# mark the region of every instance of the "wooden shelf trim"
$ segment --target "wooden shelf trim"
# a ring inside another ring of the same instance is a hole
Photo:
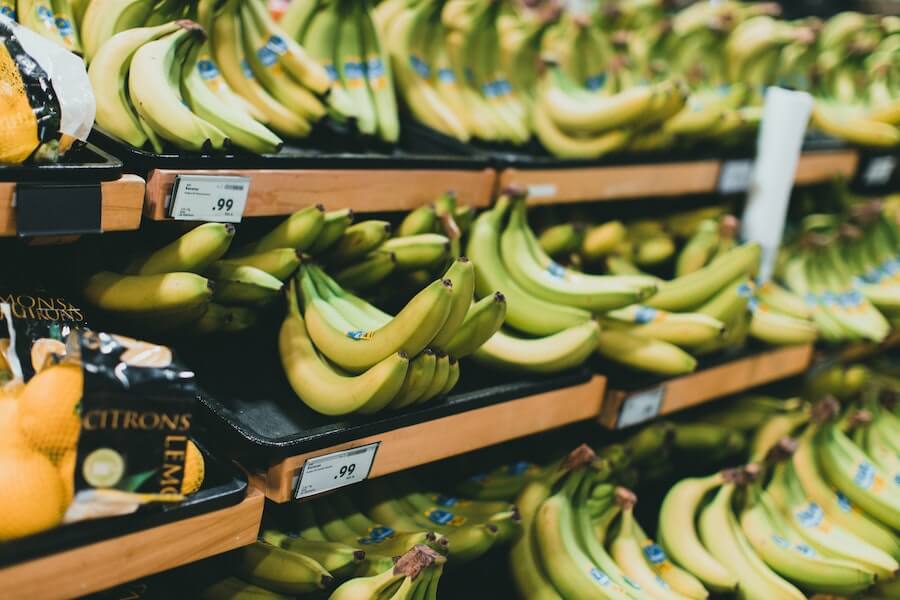
[[[140,226],[142,206],[145,188],[144,180],[136,175],[126,174],[116,181],[101,182],[102,203],[101,228],[103,232],[137,230]],[[16,184],[12,182],[1,182],[0,187],[0,237],[8,237],[15,236],[17,232],[14,196]]]
[[[795,184],[804,185],[830,181],[836,177],[841,176],[852,178],[856,173],[859,161],[859,153],[854,150],[835,150],[833,151],[824,151],[806,152],[802,154],[799,160],[795,177]]]
[[[257,538],[265,499],[262,490],[251,486],[246,497],[240,504],[224,509],[17,564],[0,570],[0,598],[37,598],[49,600],[79,597],[139,578],[190,563],[252,543]]]
[[[297,477],[304,462],[311,458],[376,442],[381,442],[369,475],[370,479],[503,442],[556,428],[579,421],[595,419],[599,413],[604,395],[605,377],[595,375],[589,382],[493,405],[441,418],[290,457],[271,467],[266,474],[266,496],[277,502],[291,501]]]
[[[455,190],[461,203],[482,207],[489,205],[495,180],[494,169],[472,170],[413,170],[357,169],[333,170],[324,169],[296,170],[247,169],[227,170],[180,170],[158,169],[149,172],[144,215],[153,220],[165,220],[167,202],[177,174],[206,175],[235,175],[251,177],[251,184],[244,217],[286,215],[308,205],[319,203],[330,209],[350,208],[357,212],[400,211],[412,209],[432,201],[447,190]]]
[[[512,185],[524,187],[530,190],[529,203],[537,205],[564,202],[595,201],[660,196],[674,196],[713,192],[716,188],[720,162],[712,160],[675,163],[645,164],[600,167],[523,170],[512,168],[501,172],[498,183],[500,189]]]
[[[871,342],[858,342],[847,344],[840,350],[835,353],[823,352],[817,357],[818,361],[828,363],[834,362],[843,363],[858,361],[880,354],[894,348],[900,347],[900,328],[891,332],[885,340],[879,344]]]
[[[813,355],[813,345],[803,345],[776,349],[740,359],[663,382],[663,393],[659,415],[669,414],[719,398],[744,391],[764,384],[804,373],[810,365]],[[608,389],[600,419],[601,423],[610,428],[615,428],[624,402],[633,391]]]

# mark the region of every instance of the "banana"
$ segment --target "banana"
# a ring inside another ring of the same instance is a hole
[[[675,273],[677,277],[697,271],[707,264],[714,254],[719,241],[719,224],[712,220],[706,220],[700,224],[696,232],[688,241],[678,256]]]
[[[303,33],[302,39],[298,39],[309,54],[313,58],[326,70],[331,81],[331,88],[328,97],[329,111],[332,117],[340,122],[355,115],[355,107],[347,91],[340,82],[335,64],[335,43],[338,38],[341,21],[341,17],[336,0],[323,0],[318,2],[314,13],[310,16]]]
[[[753,312],[750,322],[749,336],[772,345],[794,345],[811,344],[817,339],[818,329],[812,321],[801,319],[771,311],[758,305]]]
[[[259,306],[267,304],[275,299],[284,287],[282,281],[255,267],[243,265],[239,266],[214,263],[207,271],[208,275],[217,282],[213,299],[220,304],[246,306]]]
[[[335,279],[343,286],[363,290],[370,288],[378,284],[388,277],[396,269],[396,260],[393,253],[376,251],[367,255],[359,262],[344,268],[335,275]]]
[[[419,269],[426,269],[433,266],[448,256],[450,251],[450,240],[441,234],[426,233],[413,236],[392,238],[386,241],[378,248],[381,251],[394,253],[398,270],[405,271],[411,271]]]
[[[332,584],[334,578],[319,564],[314,560],[301,554],[289,551],[268,543],[257,541],[240,551],[240,561],[237,569],[240,576],[249,582],[273,591],[296,595],[326,589]]]
[[[312,244],[306,249],[310,254],[315,255],[325,252],[333,246],[340,238],[346,230],[353,223],[354,215],[352,209],[342,209],[324,213],[322,229],[315,238]]]
[[[216,261],[214,268],[219,266],[230,267],[250,266],[265,272],[275,278],[283,281],[289,278],[299,267],[301,262],[300,255],[297,250],[289,248],[280,248],[257,254],[253,254],[238,258],[224,259]]]
[[[306,30],[312,18],[320,4],[319,0],[294,0],[288,6],[278,23],[285,33],[299,43],[302,41]]]
[[[315,241],[324,226],[324,208],[320,205],[314,205],[299,210],[287,217],[275,228],[256,242],[242,248],[236,253],[236,258],[265,252],[281,248],[292,248],[302,252],[310,247]]]
[[[261,114],[266,125],[282,136],[294,138],[304,138],[310,133],[312,126],[310,122],[293,110],[283,105],[270,95],[255,78],[252,71],[247,64],[247,59],[244,53],[238,0],[229,0],[210,16],[210,45],[216,62],[226,82],[235,92],[239,94]]]
[[[491,296],[487,296],[470,306],[464,317],[463,323],[453,329],[453,335],[450,341],[443,349],[451,356],[459,359],[470,355],[483,345],[501,329],[506,313],[506,304],[505,297],[498,292]],[[442,333],[450,328],[444,327]]]
[[[404,383],[388,407],[393,410],[398,410],[416,403],[428,392],[436,369],[436,357],[433,350],[427,348],[412,360],[411,360]]]
[[[593,276],[574,273],[560,266],[544,253],[527,224],[525,214],[525,203],[523,199],[514,202],[509,222],[501,237],[501,256],[513,280],[529,293],[546,301],[586,309],[595,312],[603,312],[644,300],[656,291],[656,286],[635,286],[631,281],[608,276]]]
[[[886,473],[871,461],[838,427],[834,422],[821,429],[815,442],[819,462],[827,478],[841,491],[864,511],[879,521],[896,530],[900,530],[900,501],[896,488],[900,487],[900,483],[893,478],[893,474]]]
[[[560,306],[534,297],[513,281],[504,267],[500,252],[500,229],[510,204],[510,196],[502,195],[493,209],[484,212],[476,220],[469,238],[465,254],[478,265],[475,274],[475,294],[480,297],[491,295],[500,290],[508,301],[507,324],[523,332],[539,336],[551,335],[590,320],[590,313],[580,309]]]
[[[288,311],[279,333],[279,348],[282,364],[290,384],[301,400],[315,411],[327,415],[341,415],[356,412],[369,406],[386,406],[396,395],[403,384],[408,367],[408,357],[399,353],[392,354],[361,375],[355,376],[346,376],[335,371],[318,353],[309,336],[297,302],[296,280],[293,280],[287,293]]]
[[[399,139],[400,130],[397,101],[394,86],[394,80],[390,60],[368,7],[364,7],[359,12],[359,23],[361,35],[362,48],[365,53],[364,63],[367,87],[373,99],[379,137],[385,142],[394,143]]]
[[[674,312],[689,310],[707,301],[731,281],[742,275],[755,271],[760,255],[759,244],[749,243],[738,247],[714,260],[702,269],[663,284],[655,295],[645,302],[648,306]]]
[[[700,581],[690,573],[678,567],[670,561],[662,547],[654,543],[643,530],[638,522],[634,519],[633,524],[634,534],[646,560],[653,572],[665,581],[673,591],[685,597],[697,600],[704,600],[709,597],[709,593]]]
[[[90,277],[84,284],[83,292],[86,300],[101,309],[126,316],[138,316],[179,311],[207,305],[213,294],[213,284],[205,278],[191,273],[169,273],[158,275],[134,275],[128,276],[107,272],[100,272]]]
[[[191,332],[202,335],[225,333],[238,333],[250,329],[256,322],[258,314],[251,309],[241,307],[225,307],[211,302],[203,314],[191,327]]]
[[[535,110],[532,115],[532,126],[537,137],[546,150],[558,158],[585,159],[595,159],[624,148],[631,138],[631,132],[625,129],[614,129],[590,138],[583,138],[573,137],[560,130],[545,111]]]
[[[358,548],[341,543],[310,540],[306,540],[271,529],[266,529],[261,534],[262,540],[268,543],[292,552],[306,556],[316,561],[327,571],[337,578],[352,576],[365,558],[365,552]]]
[[[79,29],[83,47],[85,61],[90,64],[100,48],[116,33],[142,26],[151,12],[154,3],[149,0],[91,0],[84,12]]]
[[[590,262],[596,261],[615,251],[625,240],[627,232],[623,224],[619,221],[610,221],[600,225],[594,226],[587,231],[581,244],[580,254],[586,260]]]
[[[199,151],[217,150],[223,148],[226,138],[224,132],[196,115],[183,103],[180,90],[180,75],[183,64],[177,60],[189,50],[191,44],[198,43],[202,32],[196,24],[183,27],[175,32],[145,44],[136,50],[132,58],[128,76],[129,96],[138,114],[161,137],[184,149]]]
[[[455,388],[459,381],[461,374],[459,362],[456,358],[449,356],[450,365],[449,366],[450,370],[445,383],[443,387],[438,394],[438,397],[447,395]]]
[[[697,360],[676,346],[663,341],[643,337],[626,331],[602,330],[598,333],[596,349],[602,356],[611,361],[626,365],[635,369],[663,375],[678,375],[695,371],[697,364]]]
[[[770,450],[774,447],[784,438],[791,437],[795,430],[809,422],[809,410],[800,410],[793,413],[777,414],[768,416],[764,422],[754,431],[751,446],[750,456],[751,462],[762,462]]]
[[[360,372],[398,352],[404,352],[409,356],[415,356],[421,352],[441,329],[450,311],[452,283],[448,280],[437,280],[418,294],[388,323],[371,332],[341,331],[331,319],[335,312],[316,292],[305,271],[301,271],[301,281],[308,281],[309,285],[303,284],[304,316],[310,337],[322,353],[339,366],[352,372]]]
[[[776,312],[799,319],[810,319],[812,315],[810,308],[801,297],[782,287],[775,282],[769,281],[757,286],[755,296],[760,305]]]
[[[721,472],[707,477],[683,479],[671,488],[664,498],[660,511],[658,536],[660,545],[664,548],[666,553],[674,562],[694,575],[711,591],[722,592],[733,592],[738,587],[738,580],[720,561],[719,557],[710,553],[704,546],[694,524],[703,501],[710,492],[720,487],[725,482]]]
[[[684,597],[673,591],[667,582],[653,571],[646,560],[635,534],[635,522],[632,503],[624,503],[619,530],[610,543],[611,554],[626,576],[638,584],[644,593],[657,600],[679,600]]]
[[[328,257],[330,261],[341,264],[352,262],[381,246],[390,235],[392,226],[387,221],[373,220],[367,220],[352,225],[346,229],[332,249]]]
[[[287,600],[291,597],[270,591],[261,587],[250,584],[234,576],[230,576],[220,580],[204,588],[200,593],[199,597],[203,600]]]
[[[383,312],[370,304],[344,290],[339,284],[320,268],[315,265],[308,265],[309,272],[315,283],[318,294],[337,310],[345,320],[362,330],[372,330],[380,328],[392,320],[393,316]]]
[[[133,261],[127,270],[129,274],[142,275],[152,275],[176,272],[202,273],[211,264],[223,256],[229,248],[236,230],[232,224],[206,223],[193,229],[170,244],[152,253],[144,258]]]
[[[583,235],[582,229],[575,224],[571,223],[565,223],[552,226],[542,231],[538,238],[538,243],[546,254],[552,257],[565,256],[575,251],[581,246]]]
[[[577,367],[585,361],[597,347],[599,334],[597,324],[593,322],[587,322],[541,338],[520,338],[500,330],[471,355],[479,363],[503,370],[507,370],[540,373],[556,373]]]
[[[746,444],[746,440],[741,432],[735,431],[730,427],[713,423],[699,422],[685,422],[676,424],[672,443],[673,448],[679,452],[687,454],[692,453],[696,456],[714,456],[721,453],[732,455],[743,450]]]
[[[458,257],[451,265],[442,277],[451,281],[452,285],[452,300],[451,307],[444,325],[441,330],[430,343],[431,347],[447,353],[456,358],[462,357],[451,353],[447,350],[458,334],[468,316],[474,295],[474,265],[465,257]]]
[[[435,207],[431,204],[426,204],[411,211],[405,216],[397,230],[397,237],[404,237],[428,233],[432,233],[438,225]]]
[[[352,102],[357,127],[361,133],[372,136],[376,135],[378,125],[373,95],[367,84],[365,64],[365,50],[362,43],[360,25],[360,4],[355,2],[350,3],[345,0],[337,0],[342,17],[340,21],[334,53],[338,79]]]
[[[129,29],[113,35],[102,46],[95,50],[95,55],[88,70],[88,74],[96,100],[96,123],[113,136],[138,148],[144,146],[148,139],[141,126],[137,112],[128,100],[127,79],[132,57],[137,50],[145,44],[176,31],[180,26],[176,23],[167,23],[158,27]]]
[[[428,386],[419,398],[414,402],[421,404],[429,401],[435,398],[442,392],[448,381],[450,373],[450,357],[444,353],[435,353],[436,360],[434,372]]]
[[[690,348],[706,344],[721,337],[725,330],[725,323],[701,313],[670,313],[643,306],[634,305],[621,309],[610,311],[601,322],[606,328],[624,330],[636,335],[666,342],[685,348]]]
[[[846,141],[864,146],[881,147],[890,148],[900,144],[900,130],[895,126],[868,117],[863,113],[853,108],[824,103],[820,98],[814,105],[811,117],[811,124],[823,132]]]
[[[731,504],[736,487],[734,483],[727,482],[721,486],[710,504],[702,510],[699,520],[699,529],[704,546],[722,561],[730,571],[738,580],[738,594],[743,598],[763,600],[769,598],[795,598],[803,600],[805,595],[769,568],[765,563],[753,550],[736,521]]]

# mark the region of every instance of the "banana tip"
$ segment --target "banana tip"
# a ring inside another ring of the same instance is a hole
[[[226,224],[225,225],[225,230],[227,235],[229,236],[233,236],[236,232],[236,227],[232,224],[228,223]]]
[[[325,589],[329,588],[334,583],[335,579],[332,575],[322,575],[321,580],[321,586]]]
[[[449,289],[453,289],[453,284],[451,280],[447,278],[445,278],[441,280],[442,285]]]
[[[315,206],[316,209],[323,213],[325,212],[325,208],[323,204],[319,203],[318,202]]]
[[[470,260],[465,256],[460,256],[456,258],[457,262],[466,263],[470,262]]]
[[[365,551],[359,550],[357,550],[353,552],[353,554],[354,560],[358,562],[365,560],[366,555]]]
[[[505,296],[502,292],[498,291],[494,293],[494,298],[495,302],[505,302],[506,300]]]

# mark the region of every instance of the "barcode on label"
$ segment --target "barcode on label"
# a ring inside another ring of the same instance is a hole
[[[245,188],[244,184],[225,184],[224,187],[225,190],[243,191]]]

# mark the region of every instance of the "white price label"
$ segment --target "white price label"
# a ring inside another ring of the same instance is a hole
[[[532,198],[549,198],[557,196],[557,186],[554,184],[537,184],[528,186],[528,196]]]
[[[724,194],[729,194],[745,192],[749,189],[751,182],[754,166],[754,162],[748,158],[741,160],[729,160],[724,162],[721,167],[719,175],[718,188],[719,193]]]
[[[665,393],[665,386],[661,386],[633,393],[626,397],[620,412],[616,428],[621,429],[647,421],[656,417],[659,413]]]
[[[250,186],[250,177],[237,176],[176,175],[172,196],[169,206],[169,216],[177,220],[206,221],[236,223],[240,223],[245,208]]]
[[[887,184],[890,180],[893,174],[897,161],[896,157],[892,156],[881,156],[870,159],[867,167],[863,175],[863,183],[868,186],[881,186]]]
[[[309,459],[304,463],[294,496],[297,499],[322,493],[363,481],[368,478],[380,441],[364,446],[328,454]]]

